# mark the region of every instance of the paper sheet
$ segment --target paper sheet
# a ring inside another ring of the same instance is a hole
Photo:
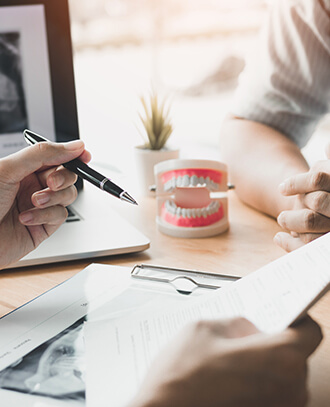
[[[82,328],[86,320],[99,321],[110,318],[121,317],[138,309],[164,304],[164,301],[185,300],[186,296],[179,296],[173,287],[167,284],[146,283],[130,278],[131,268],[93,264],[72,278],[4,317],[0,321],[0,404],[7,407],[21,405],[25,407],[81,406],[85,405],[85,355]]]
[[[0,404],[7,407],[12,406],[24,405],[24,407],[71,406],[85,405],[85,385],[84,378],[85,366],[82,327],[85,320],[89,314],[127,289],[131,282],[129,269],[98,265],[91,265],[77,275],[8,315],[0,319]]]
[[[330,279],[330,233],[301,248],[286,255],[231,285],[199,298],[180,304],[164,306],[162,310],[137,312],[125,317],[107,321],[86,323],[84,330],[87,352],[87,406],[100,407],[107,406],[124,407],[135,394],[151,362],[173,336],[188,322],[204,318],[227,318],[237,316],[244,316],[254,323],[260,330],[271,333],[281,331],[295,321],[322,292],[326,292],[329,287]]]

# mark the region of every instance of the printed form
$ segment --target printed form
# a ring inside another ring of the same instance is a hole
[[[113,407],[122,407],[130,401],[136,392],[154,358],[177,332],[190,322],[202,319],[218,319],[242,316],[250,320],[263,332],[274,333],[283,330],[305,313],[308,308],[328,290],[330,281],[330,234],[328,234],[293,252],[288,254],[228,286],[214,292],[183,302],[170,302],[161,307],[149,307],[150,311],[136,312],[122,318],[87,323],[84,331],[87,351],[87,406],[100,407],[111,405]]]

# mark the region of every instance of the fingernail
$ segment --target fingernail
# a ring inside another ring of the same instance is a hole
[[[283,219],[282,213],[280,213],[277,218],[277,223],[281,226],[283,225],[281,224],[282,222],[282,217]]]
[[[47,203],[48,201],[49,203],[50,198],[49,194],[45,193],[39,193],[41,194],[36,194],[35,197],[36,200],[38,205],[42,205]]]
[[[276,234],[273,239],[274,243],[278,245],[281,245],[281,239],[279,235],[277,234]]]
[[[20,214],[19,218],[20,218],[21,223],[26,224],[28,224],[32,222],[33,218],[33,216],[31,212],[26,212],[21,214]]]
[[[64,176],[62,174],[58,173],[57,174],[53,174],[53,181],[55,188],[59,188],[64,184],[65,180]]]
[[[286,190],[286,183],[282,182],[284,183],[282,183],[279,185],[279,189],[280,193],[284,193]]]
[[[64,143],[64,146],[67,150],[72,151],[80,149],[84,147],[84,142],[80,140],[75,140],[70,142]]]

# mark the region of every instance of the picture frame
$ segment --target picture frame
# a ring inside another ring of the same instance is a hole
[[[79,138],[78,120],[73,67],[73,57],[70,27],[69,8],[67,0],[0,0],[0,158],[26,147],[21,131],[27,128],[41,134],[53,141],[67,141]],[[11,70],[11,77],[6,77],[5,66],[10,63],[16,68]]]

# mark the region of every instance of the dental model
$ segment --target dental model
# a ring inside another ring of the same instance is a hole
[[[225,193],[228,189],[227,178],[227,169],[226,165],[216,161],[206,160],[190,160],[178,159],[165,161],[155,165],[154,170],[156,185],[157,203],[158,207],[157,216],[157,224],[160,231],[171,236],[194,238],[212,236],[219,234],[228,229],[229,225],[228,218],[227,197]]]

